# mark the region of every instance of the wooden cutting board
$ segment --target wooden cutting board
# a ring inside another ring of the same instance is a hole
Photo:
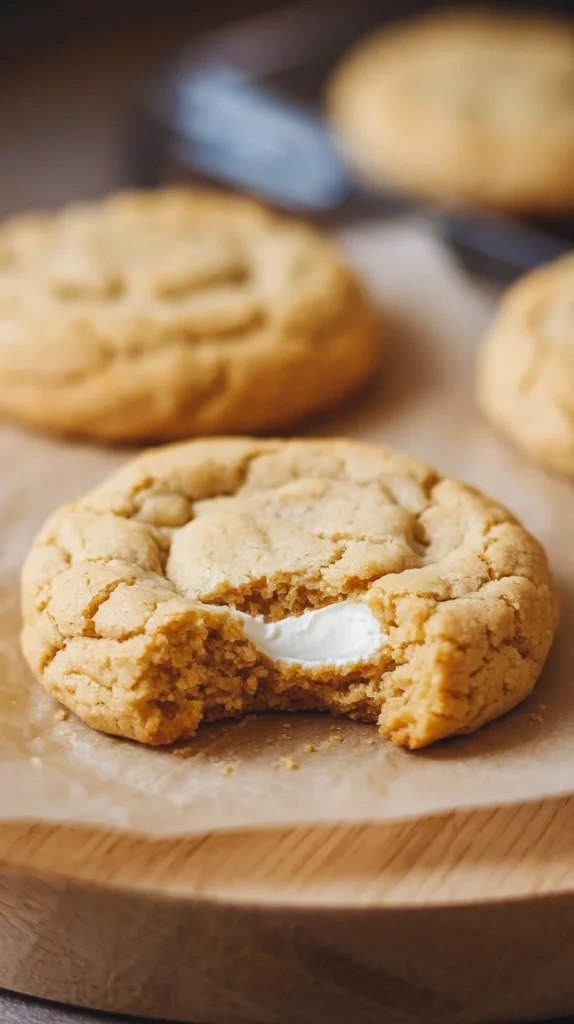
[[[384,826],[345,826],[212,835],[191,839],[153,841],[78,828],[14,824],[0,828],[0,986],[50,999],[107,1010],[213,1024],[411,1024],[455,1024],[547,1018],[574,1012],[574,798]]]

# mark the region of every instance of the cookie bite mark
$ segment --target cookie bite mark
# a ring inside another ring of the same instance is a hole
[[[394,742],[414,749],[455,733],[471,731],[517,704],[532,690],[550,646],[558,618],[556,596],[543,550],[504,508],[457,481],[441,478],[423,464],[378,446],[339,441],[270,441],[220,439],[180,445],[143,454],[83,500],[54,514],[35,543],[23,572],[24,654],[48,690],[93,727],[155,745],[193,736],[201,722],[266,710],[318,709],[373,723]]]
[[[426,556],[417,515],[399,505],[384,487],[370,481],[305,478],[253,490],[250,482],[236,495],[199,502],[194,507],[195,518],[173,537],[166,572],[183,595],[209,603],[230,605],[249,614],[279,619],[366,592],[370,583],[385,573],[423,565]]]

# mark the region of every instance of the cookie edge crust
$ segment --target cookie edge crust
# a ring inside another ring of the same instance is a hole
[[[320,310],[320,315],[294,327],[292,337],[284,338],[278,334],[271,344],[249,338],[223,343],[211,339],[187,346],[171,357],[160,343],[133,359],[119,355],[94,373],[75,374],[71,383],[64,378],[47,384],[31,363],[25,374],[11,374],[9,365],[5,366],[4,383],[0,391],[0,412],[9,419],[55,435],[119,442],[162,442],[220,434],[269,433],[334,407],[359,390],[376,370],[382,353],[392,338],[390,324],[362,284],[359,277],[334,240],[295,217],[279,214],[256,201],[200,189],[165,188],[155,192],[120,192],[86,205],[89,209],[101,205],[113,210],[115,205],[176,201],[227,205],[240,219],[256,218],[263,224],[292,224],[311,234],[320,250],[315,255],[333,266],[333,285],[344,285],[345,301],[338,300],[335,311]],[[42,221],[43,214],[9,218],[3,226],[37,220]],[[45,216],[54,221],[67,207]],[[189,386],[181,388],[182,378]]]
[[[461,173],[460,157],[433,170],[425,168],[412,152],[409,161],[393,147],[393,139],[410,130],[415,137],[419,134],[420,122],[405,125],[402,118],[393,117],[383,133],[373,134],[373,124],[366,125],[361,99],[365,94],[365,80],[374,77],[368,74],[377,50],[397,49],[416,36],[427,23],[433,27],[441,23],[449,27],[449,8],[445,11],[414,16],[395,26],[376,29],[359,40],[344,56],[331,74],[324,93],[324,108],[349,161],[366,182],[381,188],[396,188],[407,195],[429,201],[448,201],[454,198],[482,203],[499,210],[520,215],[566,215],[574,213],[574,182],[571,171],[574,161],[574,137],[555,139],[540,164],[538,179],[498,177]],[[471,126],[461,133],[445,118],[440,121],[442,140],[439,149],[465,155],[465,164],[474,152],[491,151],[490,166],[500,162],[508,145],[508,161],[521,168],[529,167],[539,152],[539,137],[517,138]],[[529,24],[554,25],[561,19],[534,15],[527,18]],[[472,17],[484,15],[484,8],[474,6],[466,9],[466,20],[470,19],[468,29],[472,31]],[[523,149],[523,159],[518,161],[514,157],[519,142]]]
[[[489,658],[472,665],[472,643],[459,646],[454,640],[470,622],[470,609],[478,610],[478,632],[483,640],[488,628],[488,608],[474,597],[466,612],[456,597],[440,607],[431,622],[431,636],[421,644],[422,664],[416,681],[423,693],[424,713],[414,718],[404,714],[404,707],[386,699],[375,715],[372,710],[353,715],[337,706],[319,708],[313,699],[306,703],[303,690],[298,690],[300,709],[328,710],[364,721],[378,721],[381,733],[396,744],[416,749],[448,736],[473,731],[517,705],[531,693],[550,649],[558,619],[558,601],[545,555],[539,543],[509,516],[532,558],[540,578],[504,576],[498,582],[505,603],[524,613],[519,631],[535,641],[535,654],[523,661],[518,657],[512,662],[519,674],[508,682],[507,649],[489,651]],[[21,641],[26,660],[46,689],[97,730],[157,746],[193,737],[200,720],[192,713],[185,723],[162,714],[160,694],[153,676],[146,672],[148,665],[166,668],[171,676],[170,643],[178,645],[178,629],[182,623],[193,626],[199,611],[182,598],[175,615],[164,620],[158,614],[157,631],[143,638],[144,667],[130,676],[130,685],[122,692],[121,713],[113,715],[106,705],[106,688],[100,687],[104,699],[86,703],[77,698],[78,689],[93,693],[94,680],[76,670],[76,685],[63,692],[58,680],[47,676],[43,668],[42,612],[34,610],[34,580],[40,543],[60,519],[65,520],[81,505],[81,501],[57,511],[46,523],[32,547],[23,569],[22,600],[24,624]],[[243,703],[234,711],[210,717],[236,717],[270,707],[265,694],[262,701]],[[271,709],[293,710],[288,687],[271,704]],[[236,627],[231,639],[241,639]],[[112,476],[122,476],[125,467]],[[269,442],[270,446],[289,442]],[[145,453],[133,462],[144,460]],[[480,677],[480,684],[470,682]]]
[[[560,407],[559,414],[565,418],[561,424],[555,421],[556,403],[551,382],[571,380],[574,388],[574,338],[572,354],[539,338],[529,329],[528,320],[538,306],[546,303],[552,294],[554,280],[566,270],[574,283],[574,254],[569,254],[524,275],[509,288],[503,296],[490,326],[483,337],[476,357],[475,374],[475,395],[478,408],[489,423],[518,450],[523,452],[541,466],[564,476],[574,476],[574,403],[571,411]],[[546,371],[546,378],[541,375],[540,370]]]

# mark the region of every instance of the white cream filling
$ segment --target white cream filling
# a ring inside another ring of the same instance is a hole
[[[366,661],[380,648],[385,636],[377,619],[367,605],[350,600],[272,622],[266,622],[262,616],[252,616],[235,610],[231,613],[242,621],[244,634],[259,650],[274,660],[311,667],[327,665],[342,666]]]

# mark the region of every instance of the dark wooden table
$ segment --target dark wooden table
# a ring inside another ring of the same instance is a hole
[[[12,4],[3,16],[0,0],[0,217],[17,210],[56,205],[96,195],[129,183],[128,138],[136,99],[151,72],[185,40],[225,22],[278,5],[279,0],[219,0],[211,5],[180,0],[141,0],[136,4],[80,4],[66,0]]]

